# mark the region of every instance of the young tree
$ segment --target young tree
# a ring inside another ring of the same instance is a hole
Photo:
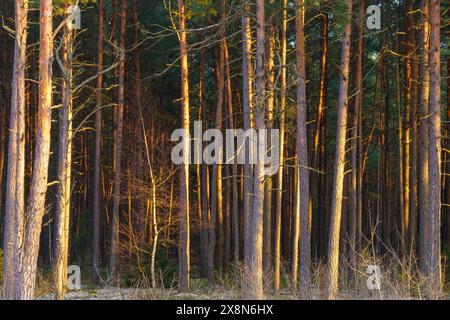
[[[344,177],[345,157],[348,99],[349,71],[350,55],[351,22],[352,8],[352,0],[347,0],[347,19],[342,40],[341,63],[341,72],[339,90],[337,130],[336,135],[336,149],[334,169],[334,176],[332,194],[331,219],[330,232],[329,237],[326,288],[326,295],[328,299],[336,299],[338,295],[339,250],[340,227],[341,223]]]
[[[183,152],[183,164],[180,171],[180,222],[179,257],[179,288],[182,292],[188,290],[190,286],[190,258],[189,203],[189,156],[188,152]],[[184,135],[183,139],[184,143],[183,150],[190,150],[189,129],[189,88],[188,65],[186,30],[186,6],[184,0],[178,0],[179,28],[178,35],[180,47],[181,68],[182,100],[182,127],[184,130]]]

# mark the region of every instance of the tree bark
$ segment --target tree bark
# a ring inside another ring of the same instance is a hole
[[[350,50],[351,24],[352,4],[352,0],[347,0],[347,17],[348,21],[344,28],[344,33],[342,42],[341,63],[341,73],[339,90],[338,111],[337,131],[336,136],[336,149],[334,171],[334,177],[332,195],[332,205],[330,231],[328,250],[327,279],[327,299],[336,299],[338,296],[338,282],[339,260],[339,242],[341,218],[343,195],[346,138],[347,120],[348,97]]]
[[[282,23],[281,48],[281,73],[280,77],[281,87],[280,108],[279,112],[280,148],[280,167],[277,176],[276,207],[275,221],[274,252],[274,290],[276,295],[279,295],[280,287],[281,252],[281,228],[283,204],[283,187],[284,159],[285,124],[286,89],[286,70],[287,36],[287,0],[283,0],[283,18]]]
[[[59,110],[58,155],[57,165],[58,173],[58,187],[57,191],[55,228],[56,230],[55,238],[56,242],[55,253],[54,276],[56,291],[56,298],[59,300],[64,299],[67,285],[67,271],[68,261],[70,209],[71,201],[71,182],[72,150],[72,72],[73,46],[73,24],[70,18],[69,6],[65,6],[67,22],[63,29],[62,60],[62,70],[63,74],[62,85],[62,105]]]
[[[420,268],[422,272],[426,272],[426,262],[428,235],[428,218],[429,186],[429,174],[428,170],[429,160],[429,89],[430,82],[429,67],[429,24],[428,15],[429,9],[428,4],[429,0],[421,0],[421,20],[422,24],[420,36],[420,52],[421,58],[420,71],[421,87],[419,100],[420,108],[419,113],[420,125],[419,130],[420,132],[418,162],[418,166],[419,210],[419,250]]]
[[[51,127],[52,89],[53,34],[52,27],[52,15],[53,7],[52,0],[42,0],[40,3],[40,34],[39,57],[39,87],[38,118],[32,181],[28,206],[28,214],[22,252],[21,253],[22,262],[20,274],[20,280],[17,286],[18,293],[17,298],[25,300],[33,299],[35,284],[38,254],[39,248],[42,219],[45,212],[45,198],[47,190],[48,170],[50,151]]]
[[[101,162],[101,149],[102,127],[102,105],[103,101],[102,97],[103,81],[103,77],[102,73],[103,69],[103,46],[104,12],[104,0],[98,0],[98,20],[99,26],[98,33],[97,58],[98,72],[96,92],[95,128],[95,149],[94,172],[93,219],[93,277],[94,281],[98,280],[99,273],[98,266],[99,268],[101,250],[100,252],[100,205],[101,201],[100,186]]]
[[[248,280],[246,294],[247,298],[260,299],[264,298],[263,281],[262,254],[263,238],[264,178],[264,169],[263,156],[258,147],[258,152],[257,163],[254,168],[254,184],[253,191],[254,195],[253,208],[253,212],[250,220],[248,254],[246,258],[246,264],[248,275]],[[265,0],[257,0],[256,7],[257,36],[256,41],[256,84],[255,107],[255,128],[258,135],[260,131],[265,128],[264,73],[265,34]]]
[[[300,217],[300,265],[299,269],[300,279],[300,294],[304,296],[308,294],[310,285],[311,259],[311,229],[309,197],[309,174],[308,155],[307,132],[307,110],[306,87],[306,70],[305,61],[306,59],[304,27],[305,28],[305,0],[295,0],[297,5],[295,22],[296,28],[296,53],[297,77],[297,113],[296,117],[297,123],[297,145],[299,173],[298,178],[299,198],[296,200],[299,201]]]
[[[183,164],[180,173],[180,213],[179,253],[179,291],[185,291],[190,289],[190,240],[189,207],[189,153],[184,151],[183,158]],[[189,134],[189,87],[187,46],[186,33],[186,8],[184,0],[178,0],[179,22],[179,38],[181,63],[182,105],[182,127],[184,130],[184,150],[189,150],[190,145]]]
[[[242,55],[243,89],[243,125],[244,131],[249,130],[252,126],[253,91],[252,70],[251,53],[252,49],[251,38],[252,36],[249,13],[249,6],[245,4],[242,16]],[[250,163],[251,156],[250,154],[252,151],[248,143],[245,146],[246,160],[244,166],[244,254],[245,260],[249,259],[250,252],[248,252],[250,240],[250,225],[251,215],[253,211],[252,191],[253,189],[253,167]]]
[[[430,0],[430,81],[430,124],[429,139],[430,143],[429,150],[429,176],[430,180],[429,195],[429,221],[428,226],[429,230],[428,253],[429,272],[430,282],[430,290],[429,295],[433,297],[439,296],[441,292],[441,267],[440,244],[440,225],[441,203],[441,118],[440,110],[441,106],[441,86],[440,63],[440,0]]]
[[[275,32],[272,19],[268,23],[268,37],[266,62],[267,68],[267,79],[266,83],[267,97],[267,106],[266,127],[269,133],[273,127],[274,115],[274,101],[275,95],[274,91],[275,87]],[[272,263],[272,200],[273,184],[272,177],[268,176],[265,180],[265,195],[263,231],[263,261],[264,273],[267,274],[271,273]],[[267,140],[267,149],[271,151],[271,141]]]
[[[354,101],[354,109],[352,135],[351,172],[350,182],[351,190],[351,204],[349,224],[349,235],[350,257],[350,262],[352,267],[356,267],[357,249],[361,236],[361,210],[360,206],[361,188],[361,162],[358,157],[361,153],[362,142],[361,117],[363,98],[363,67],[364,59],[363,55],[364,41],[365,3],[365,1],[361,0],[359,3],[358,30],[358,35],[356,59],[356,70],[355,81],[356,93]]]
[[[15,42],[10,116],[7,173],[6,198],[5,211],[4,246],[3,295],[4,299],[15,299],[17,295],[20,278],[20,269],[21,259],[19,250],[22,246],[24,229],[24,190],[25,142],[25,72],[26,66],[27,44],[28,0],[15,1],[15,27],[16,33]]]
[[[116,148],[114,156],[115,161],[113,189],[113,212],[111,228],[111,250],[109,270],[109,275],[110,279],[114,279],[117,274],[117,263],[119,251],[120,219],[120,207],[122,163],[123,122],[125,81],[125,52],[126,30],[127,0],[122,0],[120,37],[119,46],[120,50],[119,73],[118,98],[117,115],[117,124],[115,140]]]

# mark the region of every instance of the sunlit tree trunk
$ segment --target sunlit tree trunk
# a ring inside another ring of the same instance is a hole
[[[252,126],[253,91],[252,70],[251,53],[252,44],[251,39],[252,35],[251,31],[249,6],[245,5],[243,14],[242,15],[242,56],[243,90],[243,128],[245,131],[249,130]],[[250,218],[253,211],[253,203],[252,199],[253,185],[253,167],[249,162],[251,149],[247,143],[245,147],[246,160],[244,166],[244,256],[247,260],[250,253],[249,250],[248,252],[250,239]]]
[[[179,249],[179,291],[185,291],[190,289],[190,238],[189,205],[189,152],[183,152],[183,164],[180,171],[180,214]],[[184,0],[178,0],[179,22],[179,30],[178,34],[180,47],[181,75],[182,119],[182,127],[184,130],[184,150],[190,150],[189,129],[189,88],[188,65],[188,55],[186,33],[186,8]]]
[[[275,82],[275,32],[272,19],[268,26],[268,39],[266,48],[267,53],[266,57],[267,77],[266,86],[267,94],[267,106],[266,127],[269,133],[273,127],[274,115],[274,104],[275,92],[274,94]],[[265,195],[263,231],[263,265],[265,273],[271,272],[272,248],[272,200],[273,184],[272,177],[268,176],[265,180]],[[267,140],[267,149],[271,151],[271,141]]]
[[[341,64],[341,72],[339,89],[338,114],[336,138],[336,149],[334,169],[334,176],[332,194],[331,220],[328,250],[328,259],[326,281],[327,290],[326,295],[328,299],[336,299],[338,295],[339,249],[339,242],[341,218],[342,209],[343,193],[345,158],[347,119],[349,74],[350,54],[351,21],[352,5],[352,0],[347,0],[347,17],[348,21],[344,28],[344,32],[342,41]]]
[[[16,294],[20,280],[20,249],[22,245],[23,238],[24,216],[24,184],[25,150],[25,80],[27,37],[28,9],[28,0],[15,1],[15,27],[16,33],[15,42],[11,99],[7,173],[5,215],[4,238],[3,251],[4,255],[3,274],[3,295],[4,299],[12,299],[16,298]]]
[[[202,246],[202,251],[204,256],[205,272],[207,278],[210,284],[214,284],[214,258],[209,253],[209,248],[211,240],[211,232],[215,231],[211,230],[210,221],[211,216],[210,197],[210,187],[209,168],[207,164],[203,163],[201,165],[201,202],[202,218],[201,223],[204,243]],[[199,94],[201,97],[200,101],[201,113],[201,119],[202,119],[204,128],[208,126],[208,113],[207,104],[205,100],[205,89],[206,83],[205,79],[206,65],[206,50],[204,46],[200,50],[200,83]],[[204,34],[202,33],[202,38],[204,38]]]
[[[406,127],[409,134],[407,143],[410,147],[408,158],[404,161],[408,160],[410,176],[409,183],[409,210],[407,228],[404,232],[408,232],[407,238],[408,250],[413,250],[415,246],[417,223],[417,127],[416,123],[417,103],[417,79],[416,46],[413,11],[413,4],[412,0],[408,0],[407,5],[407,30],[408,38],[406,54],[406,83],[405,94],[406,112],[409,112],[406,116]]]
[[[254,195],[253,210],[250,220],[249,232],[248,255],[246,258],[247,276],[248,285],[246,292],[247,297],[261,300],[264,296],[263,283],[262,252],[263,242],[264,184],[264,169],[263,156],[258,147],[258,152],[257,163],[254,168],[254,184],[253,191]],[[265,0],[257,0],[256,7],[257,39],[256,37],[256,83],[255,106],[255,129],[259,135],[260,130],[265,128],[264,67],[265,39]]]
[[[73,24],[69,10],[69,6],[66,7],[67,23],[63,30],[62,57],[61,61],[63,77],[62,82],[62,105],[59,110],[58,155],[57,165],[58,173],[58,184],[56,204],[55,235],[56,243],[55,252],[54,275],[57,299],[64,299],[67,283],[67,274],[69,239],[69,230],[71,195],[72,138],[72,70],[73,48]]]
[[[329,19],[327,11],[323,11],[321,21],[321,36],[322,40],[321,49],[321,65],[319,91],[319,97],[317,111],[317,120],[316,129],[314,137],[314,161],[315,167],[319,169],[321,173],[317,180],[317,206],[316,223],[313,222],[313,244],[316,248],[316,253],[318,257],[322,257],[325,253],[326,243],[326,235],[325,226],[327,222],[327,197],[326,184],[327,180],[326,171],[326,126],[327,82],[327,71],[329,44],[328,36],[329,28]]]
[[[406,250],[410,250],[409,233],[410,213],[411,203],[410,205],[411,197],[411,129],[410,125],[412,98],[412,58],[413,50],[412,48],[413,44],[411,43],[412,37],[408,35],[408,40],[406,44],[405,55],[405,98],[404,136],[405,147],[404,150],[404,200],[405,204],[404,209],[404,232],[403,236]],[[411,0],[408,0],[406,4],[407,24],[406,28],[408,33],[413,32],[413,22],[411,10],[412,4]]]
[[[419,143],[418,166],[419,215],[419,248],[420,268],[422,272],[426,272],[426,264],[428,233],[428,218],[429,186],[429,174],[428,170],[429,148],[429,87],[430,83],[429,66],[429,41],[428,0],[421,0],[421,19],[422,25],[420,33],[420,54],[421,58],[420,71],[421,87],[419,101],[419,113],[420,125],[419,129],[420,135]]]
[[[280,79],[281,91],[279,115],[280,145],[280,167],[277,176],[276,207],[275,221],[274,252],[274,290],[276,295],[279,295],[280,285],[281,253],[281,227],[283,204],[283,184],[284,162],[284,152],[285,130],[285,117],[286,95],[286,64],[287,42],[287,0],[283,0],[283,10],[282,31],[280,47],[281,45],[281,59],[280,63],[281,67],[281,72]]]
[[[450,123],[450,58],[448,58],[447,61],[447,107],[446,111],[447,115],[447,122]],[[447,248],[450,248],[450,209],[447,205],[446,208],[446,242]],[[446,204],[450,204],[450,178],[449,180],[447,176],[445,190],[445,200],[444,200]],[[447,167],[446,174],[450,173],[450,161],[447,161]],[[447,132],[450,132],[450,124],[448,130]]]
[[[21,251],[22,262],[20,274],[20,280],[16,288],[18,298],[28,300],[33,298],[36,278],[36,274],[42,219],[45,212],[45,200],[47,189],[49,159],[50,155],[52,92],[52,74],[53,46],[52,13],[53,7],[52,0],[42,0],[40,3],[40,17],[39,72],[39,92],[37,132],[34,157],[33,172],[28,207],[28,214],[22,252]]]

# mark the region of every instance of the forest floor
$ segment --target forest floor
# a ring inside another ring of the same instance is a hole
[[[106,288],[94,289],[84,289],[68,292],[66,295],[66,300],[217,300],[238,299],[242,296],[240,292],[233,291],[225,292],[220,290],[214,291],[195,291],[188,293],[180,293],[175,290],[165,289],[164,290],[158,289],[155,290],[151,289],[123,288],[111,287]],[[52,300],[55,294],[51,293],[39,298],[43,300]]]
[[[216,289],[208,291],[202,290],[194,290],[188,293],[180,293],[176,290],[166,289],[147,289],[129,288],[107,287],[98,289],[88,288],[82,288],[81,290],[71,291],[66,294],[66,300],[238,300],[242,299],[242,292],[239,290],[229,291]],[[359,295],[349,292],[341,293],[339,299],[344,300],[404,300],[425,299],[418,297],[379,294],[381,292],[374,292],[368,295],[364,294]],[[269,300],[275,299],[286,300],[295,300],[300,298],[294,295],[291,292],[287,291],[281,293],[279,297],[269,296],[265,297]],[[54,293],[49,293],[38,298],[40,300],[54,300]],[[316,294],[311,297],[311,300],[319,300],[324,298],[321,294]],[[444,297],[442,299],[450,299],[450,296]]]

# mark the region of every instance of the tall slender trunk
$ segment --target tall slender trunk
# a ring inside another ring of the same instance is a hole
[[[359,245],[361,229],[361,210],[360,206],[361,188],[361,161],[358,161],[358,154],[361,155],[362,137],[361,138],[362,129],[361,119],[363,96],[363,66],[364,56],[363,58],[364,38],[365,1],[361,0],[359,3],[358,30],[358,35],[356,59],[356,72],[355,79],[356,93],[354,101],[353,125],[352,132],[351,175],[350,179],[351,193],[351,204],[349,224],[350,260],[351,266],[356,266],[357,250],[357,245]]]
[[[419,130],[420,132],[418,161],[419,167],[418,166],[419,210],[419,250],[420,268],[422,272],[426,272],[426,262],[428,234],[428,218],[429,186],[429,174],[428,170],[429,158],[429,88],[430,82],[429,65],[429,39],[428,0],[421,0],[421,20],[422,24],[420,36],[420,54],[421,58],[420,71],[421,86],[419,102],[420,106],[419,114],[420,124]]]
[[[216,241],[216,235],[211,233],[210,244],[210,255],[216,258],[217,265],[221,269],[223,261],[223,246],[224,242],[223,223],[223,191],[222,168],[221,159],[216,163],[213,164],[211,187],[211,225],[210,227],[211,231],[217,230],[217,244]],[[218,61],[216,61],[216,67],[217,89],[218,94],[216,112],[215,125],[218,130],[222,131],[222,124],[223,120],[222,113],[224,94],[223,90],[224,86],[223,65],[223,58],[222,41],[220,44]],[[224,156],[222,146],[218,146],[217,155],[219,160]]]
[[[266,89],[267,91],[267,116],[266,127],[269,133],[273,127],[274,115],[274,101],[275,95],[274,91],[275,85],[275,32],[272,19],[268,26],[268,41],[266,49],[267,53],[266,57],[267,75]],[[272,262],[272,196],[273,190],[272,186],[273,184],[272,177],[268,176],[265,180],[265,186],[263,234],[263,263],[264,271],[267,275],[270,270],[271,272]],[[271,151],[271,143],[269,139],[267,142],[267,149]]]
[[[339,241],[341,218],[343,195],[346,138],[347,120],[348,96],[350,53],[351,22],[352,6],[352,0],[347,0],[347,17],[348,21],[344,28],[344,33],[342,42],[341,63],[341,73],[339,91],[337,131],[336,136],[336,149],[334,171],[334,177],[332,193],[332,205],[330,231],[328,251],[327,280],[327,299],[336,299],[338,296],[338,282],[339,260]]]
[[[40,3],[40,29],[39,62],[39,94],[37,131],[31,188],[29,197],[27,221],[21,257],[22,263],[20,273],[20,280],[16,289],[18,293],[17,297],[21,299],[32,299],[34,295],[38,254],[39,248],[42,219],[45,212],[45,200],[47,189],[49,159],[50,155],[51,123],[52,91],[53,32],[52,29],[52,17],[53,5],[52,0],[42,0]]]
[[[121,17],[120,40],[119,44],[120,52],[118,96],[118,103],[116,115],[117,117],[117,124],[115,141],[116,147],[114,157],[115,161],[113,191],[113,212],[111,228],[111,241],[109,273],[109,277],[113,279],[116,277],[119,246],[120,224],[120,206],[122,162],[123,118],[124,109],[125,71],[125,50],[127,2],[126,0],[122,0]]]
[[[413,38],[409,34],[405,52],[405,111],[404,109],[405,117],[405,134],[404,139],[405,143],[404,154],[404,162],[405,160],[404,171],[405,176],[404,179],[404,199],[405,203],[404,210],[404,241],[406,250],[410,250],[409,228],[411,201],[411,149],[411,119],[412,91],[412,63],[413,45],[411,42]],[[412,6],[412,0],[407,0],[406,8],[407,22],[406,28],[408,34],[413,32]]]
[[[57,299],[64,299],[67,283],[68,250],[70,214],[71,194],[72,138],[72,70],[73,48],[73,20],[69,18],[64,29],[62,49],[62,65],[63,69],[62,90],[62,105],[59,110],[58,155],[58,181],[56,215],[55,227],[56,231],[55,237],[56,241],[55,253],[54,276]],[[68,5],[65,9],[67,10],[66,15],[72,16]]]
[[[10,81],[8,73],[9,72],[8,63],[9,50],[4,49],[1,56],[2,65],[1,78],[2,83],[1,86],[2,102],[0,106],[1,109],[0,114],[0,185],[4,186],[3,185],[6,150],[6,145],[5,145],[7,134],[8,127],[7,120],[7,112],[9,100],[8,98]],[[10,47],[9,37],[8,33],[4,30],[1,34],[1,45],[5,48]],[[4,16],[8,16],[9,1],[5,0],[2,3],[2,11]],[[0,190],[0,220],[1,218],[1,212],[3,212],[3,186]]]
[[[190,289],[190,238],[189,205],[189,152],[183,152],[183,164],[180,173],[180,212],[179,251],[179,287],[180,291],[185,291]],[[180,46],[181,69],[182,105],[182,127],[184,130],[184,150],[189,150],[190,145],[189,134],[189,88],[188,65],[188,55],[186,33],[186,8],[184,0],[178,0],[179,20],[179,32],[178,34]]]
[[[264,188],[264,170],[263,155],[260,150],[263,148],[258,148],[258,152],[257,163],[254,168],[254,184],[253,191],[254,195],[253,210],[250,220],[249,232],[248,255],[246,258],[246,266],[248,269],[248,287],[246,291],[246,295],[251,298],[260,299],[264,298],[263,281],[262,258],[263,234]],[[257,34],[256,43],[256,84],[255,107],[255,126],[258,136],[260,131],[265,128],[264,73],[265,34],[265,0],[257,0],[256,7]]]
[[[208,166],[204,163],[198,165],[197,171],[198,179],[198,196],[199,216],[201,243],[201,251],[203,271],[211,284],[213,281],[213,265],[211,265],[212,259],[210,259],[208,252],[209,234],[208,236],[209,220],[210,213],[209,208],[209,199],[208,194],[209,190],[207,174]],[[205,94],[205,87],[206,83],[205,81],[206,59],[206,50],[203,46],[200,50],[200,68],[199,85],[199,116],[198,114],[199,121],[203,121],[203,126],[207,126],[207,104],[204,100]],[[201,36],[202,42],[205,37],[204,31],[202,31]]]
[[[97,58],[98,72],[96,92],[95,128],[95,149],[94,172],[93,219],[93,279],[97,282],[99,269],[98,268],[100,261],[100,228],[101,224],[100,217],[100,204],[101,200],[100,187],[101,161],[101,149],[102,127],[102,105],[103,101],[102,97],[103,81],[103,77],[102,73],[103,69],[103,40],[104,18],[104,0],[98,0],[98,21],[99,25],[98,34]]]
[[[407,52],[407,59],[406,57],[408,75],[407,80],[407,98],[406,96],[407,109],[409,109],[409,122],[406,123],[409,131],[410,158],[409,160],[410,165],[409,212],[409,220],[407,232],[408,232],[408,249],[414,249],[415,247],[417,223],[417,142],[417,124],[416,120],[417,106],[417,71],[416,46],[413,11],[414,9],[412,0],[408,0],[407,7],[407,30],[408,35]]]
[[[251,53],[252,49],[251,38],[252,37],[251,33],[249,5],[245,5],[243,14],[242,15],[242,61],[243,83],[243,125],[244,131],[249,130],[252,126],[253,89]],[[250,218],[253,211],[252,191],[253,189],[253,167],[250,163],[249,159],[251,158],[250,154],[252,151],[248,143],[245,144],[245,151],[246,159],[244,166],[244,256],[246,260],[249,259],[249,250],[248,252],[250,239]]]
[[[210,196],[210,187],[209,168],[207,164],[203,163],[201,165],[201,208],[202,212],[201,231],[203,234],[203,239],[205,243],[202,246],[202,250],[204,258],[205,267],[204,271],[210,284],[214,284],[214,261],[213,256],[210,255],[208,250],[211,240],[210,233],[215,231],[211,230],[210,221],[211,217]],[[205,89],[206,83],[205,79],[206,65],[206,50],[204,46],[200,50],[200,83],[199,94],[201,97],[200,101],[201,113],[201,118],[203,121],[203,126],[208,127],[208,113],[207,104],[204,99],[205,95]],[[204,39],[204,34],[202,31],[201,37]]]
[[[397,119],[398,145],[399,150],[398,171],[398,184],[399,188],[398,193],[398,205],[399,209],[400,217],[397,221],[398,221],[399,242],[401,254],[403,256],[405,252],[404,233],[404,222],[403,215],[405,203],[404,202],[404,191],[403,156],[403,127],[401,107],[401,87],[400,64],[400,58],[397,58],[396,65],[396,97]],[[397,51],[398,49],[398,42],[397,44]]]
[[[28,14],[28,0],[15,1],[15,30],[16,30],[11,98],[7,174],[5,214],[4,241],[3,292],[4,299],[15,299],[20,280],[20,248],[22,248],[24,220],[24,192],[25,140],[24,136],[25,132],[25,80]]]
[[[297,9],[295,22],[296,28],[296,53],[297,77],[297,113],[296,117],[297,125],[297,138],[298,166],[299,173],[298,176],[298,186],[300,195],[297,201],[300,201],[299,207],[300,211],[300,257],[299,261],[300,265],[299,269],[300,279],[300,293],[304,295],[308,294],[310,285],[311,259],[311,228],[309,198],[309,173],[308,156],[307,133],[307,110],[306,87],[306,68],[305,63],[306,59],[304,27],[305,28],[305,0],[296,0]]]
[[[450,58],[447,58],[447,105],[446,110],[447,122],[450,123]],[[446,208],[446,244],[447,248],[450,248],[450,209],[447,205]],[[447,176],[445,188],[445,196],[444,203],[449,204],[450,202],[450,180]],[[447,161],[446,169],[447,167],[446,174],[450,173],[450,161]],[[446,131],[450,133],[450,124]]]
[[[231,178],[232,188],[231,192],[232,196],[232,205],[231,209],[232,213],[233,231],[232,229],[234,247],[233,258],[236,263],[239,259],[239,235],[238,212],[238,184],[237,182],[238,170],[236,158],[234,156],[231,162],[232,168],[232,176]],[[224,58],[225,62],[226,84],[227,99],[228,121],[229,122],[228,129],[234,129],[233,97],[232,93],[231,80],[230,62],[228,46],[226,41],[224,41]],[[229,159],[227,159],[227,164],[230,164]]]
[[[314,136],[314,167],[321,172],[313,176],[313,188],[316,188],[317,192],[316,204],[314,208],[316,212],[312,219],[312,236],[313,254],[317,257],[321,256],[322,252],[321,248],[323,236],[323,225],[325,221],[326,212],[325,207],[325,187],[326,180],[325,169],[325,147],[324,142],[326,131],[326,115],[325,111],[326,107],[326,94],[327,88],[326,77],[328,53],[328,13],[324,11],[321,14],[321,27],[320,31],[321,39],[321,62],[318,105],[317,106],[317,115],[316,126]]]
[[[283,17],[282,24],[281,47],[281,59],[280,63],[281,67],[281,72],[280,79],[281,91],[279,115],[280,145],[280,167],[277,176],[276,207],[275,221],[274,252],[274,290],[276,295],[279,295],[280,285],[281,251],[281,227],[283,204],[283,184],[284,162],[284,152],[285,130],[285,117],[286,95],[286,73],[287,39],[287,0],[283,0]]]
[[[431,291],[428,293],[432,296],[438,296],[441,292],[441,266],[440,243],[440,226],[441,204],[441,112],[441,86],[440,63],[440,0],[430,0],[430,65],[430,124],[429,139],[430,143],[429,150],[429,176],[430,180],[429,191],[429,221],[428,226],[429,232],[428,251],[428,255],[430,286]]]

